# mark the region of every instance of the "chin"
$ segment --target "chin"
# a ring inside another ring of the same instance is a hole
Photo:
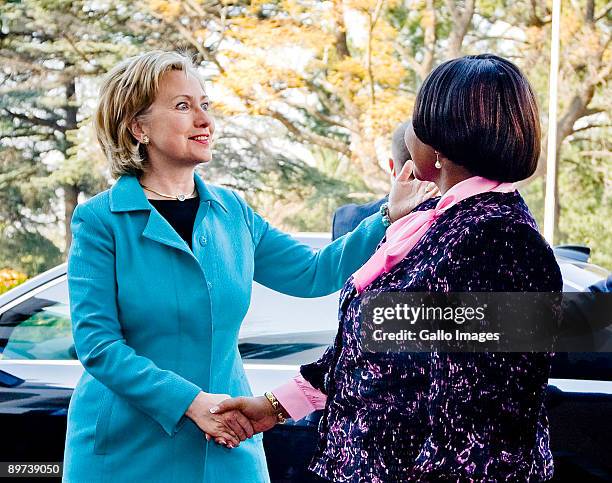
[[[422,175],[422,173],[415,169],[413,172],[413,175],[416,180],[423,181],[430,181],[429,179],[425,179],[428,177]]]
[[[209,163],[212,159],[212,154],[210,153],[206,153],[208,154],[194,156],[191,161],[191,164],[196,165],[204,164]]]

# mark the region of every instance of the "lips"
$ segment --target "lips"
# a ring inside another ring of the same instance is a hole
[[[208,135],[196,135],[198,136],[194,136],[187,138],[202,145],[207,146],[210,144],[210,136]]]

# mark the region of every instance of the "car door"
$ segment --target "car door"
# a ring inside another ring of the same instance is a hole
[[[65,437],[67,408],[74,387],[83,370],[76,357],[71,333],[66,276],[64,275],[44,282],[0,308],[0,428],[3,435],[1,457],[3,461],[24,462],[62,462]]]

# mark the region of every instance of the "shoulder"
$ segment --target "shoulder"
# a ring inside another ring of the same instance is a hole
[[[491,199],[485,203],[492,209],[484,210],[474,209],[473,217],[461,217],[462,227],[450,253],[451,262],[462,268],[467,273],[480,272],[485,279],[491,278],[491,287],[503,285],[506,289],[556,291],[561,290],[562,282],[560,270],[551,247],[539,232],[536,223],[517,193],[514,197],[501,197],[501,203],[491,204]],[[503,279],[509,282],[504,286]],[[492,278],[485,274],[496,275]],[[493,283],[495,277],[498,281]]]
[[[236,202],[237,197],[238,198],[243,201],[241,197],[238,193],[231,189],[216,184],[206,183],[206,187],[210,192],[212,194],[218,198],[222,201],[232,202]]]
[[[73,220],[78,217],[90,221],[100,220],[103,221],[109,219],[112,213],[111,211],[110,196],[110,189],[109,189],[95,195],[84,202],[78,204],[74,211]]]
[[[503,239],[529,237],[533,238],[547,244],[539,233],[536,221],[519,193],[516,191],[511,193],[484,193],[465,199],[449,210],[450,220],[450,229],[458,233],[458,241],[492,238],[498,237]]]
[[[228,212],[244,211],[250,208],[243,196],[234,190],[218,185],[206,183],[206,186],[213,198],[220,202]]]
[[[334,214],[337,219],[344,219],[357,217],[362,216],[365,218],[373,214],[379,210],[381,205],[388,199],[384,198],[368,203],[359,205],[353,203],[341,206],[336,210]]]
[[[227,214],[232,219],[238,218],[242,227],[248,231],[254,243],[256,243],[266,231],[269,225],[248,203],[238,192],[218,185],[207,184],[206,187],[209,192],[211,198],[220,204]]]
[[[531,250],[541,250],[548,253],[552,256],[552,251],[546,241],[539,232],[536,222],[520,194],[516,191],[511,193],[484,193],[465,200],[463,205],[458,204],[459,209],[456,217],[462,228],[459,232],[458,244],[465,249],[472,247],[479,247],[483,250],[488,245],[497,249],[505,247],[511,250],[527,254]]]
[[[351,231],[358,226],[361,221],[371,215],[378,212],[382,204],[387,201],[387,197],[368,203],[359,205],[355,204],[349,204],[341,206],[334,212],[332,226],[332,230],[335,238],[343,235]]]

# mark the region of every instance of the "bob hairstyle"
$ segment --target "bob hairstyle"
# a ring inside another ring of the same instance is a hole
[[[167,72],[176,70],[185,72],[185,75],[192,74],[197,78],[204,89],[204,82],[197,73],[191,58],[179,52],[156,50],[125,59],[108,72],[103,81],[100,91],[100,98],[95,115],[94,124],[97,138],[110,164],[112,177],[117,178],[125,174],[139,176],[144,173],[147,163],[146,150],[132,134],[130,127],[133,120],[146,116],[147,110],[155,100],[161,77]]]
[[[526,179],[535,171],[540,153],[541,134],[537,101],[529,82],[515,64],[492,53],[462,57],[445,62],[431,72],[418,92],[413,115],[414,132],[421,141],[438,151],[451,161],[466,168],[475,175],[503,182],[512,182]]]

